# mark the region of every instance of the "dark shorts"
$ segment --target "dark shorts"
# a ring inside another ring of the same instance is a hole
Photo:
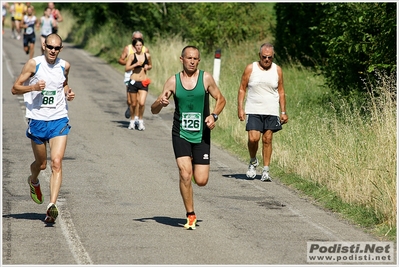
[[[132,93],[136,93],[140,90],[143,90],[148,92],[148,86],[146,87],[143,85],[141,81],[135,81],[133,85],[132,85],[130,81],[129,82],[127,88],[127,92]]]
[[[172,135],[172,141],[174,153],[176,159],[180,157],[187,156],[192,157],[193,164],[210,165],[210,144],[204,140],[200,143],[191,143],[184,139],[178,136]]]
[[[26,136],[34,141],[35,143],[40,144],[47,142],[54,137],[66,135],[69,133],[71,126],[68,124],[70,120],[66,117],[57,120],[47,121],[29,119],[28,124],[28,128],[26,131]]]
[[[282,129],[282,126],[280,121],[280,117],[272,115],[263,115],[251,114],[247,114],[246,123],[246,131],[255,130],[259,131],[263,133],[267,130],[271,130],[274,132],[276,132]]]
[[[23,35],[23,46],[25,47],[29,45],[29,43],[35,43],[35,41],[36,39],[34,34],[29,34],[31,35]]]

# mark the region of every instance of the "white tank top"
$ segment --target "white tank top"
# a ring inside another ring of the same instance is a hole
[[[32,58],[36,61],[36,69],[35,74],[26,81],[23,85],[31,85],[35,84],[40,80],[44,80],[46,83],[46,88],[42,91],[33,91],[24,94],[24,100],[26,107],[26,117],[31,119],[48,121],[68,117],[68,106],[63,88],[63,84],[66,79],[65,76],[65,61],[58,58],[54,64],[49,64],[45,59],[44,55]]]
[[[270,115],[279,116],[279,105],[278,82],[279,79],[277,71],[277,66],[274,62],[269,70],[264,70],[259,67],[257,62],[253,62],[253,69],[249,79],[248,86],[248,90],[246,102],[245,107],[245,114],[251,114]]]
[[[49,18],[42,16],[41,19],[41,34],[42,36],[46,36],[52,33],[52,21],[53,19],[49,17]]]

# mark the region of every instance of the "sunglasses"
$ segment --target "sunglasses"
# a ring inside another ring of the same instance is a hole
[[[57,51],[61,50],[62,47],[61,46],[57,46],[55,47],[51,45],[46,44],[46,46],[49,50],[53,50],[53,48],[56,52]]]
[[[262,54],[262,58],[265,59],[269,59],[269,60],[273,59],[273,56],[263,56]]]

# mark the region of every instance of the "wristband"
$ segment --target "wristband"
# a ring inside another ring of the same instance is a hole
[[[281,112],[282,115],[286,115],[286,112]]]

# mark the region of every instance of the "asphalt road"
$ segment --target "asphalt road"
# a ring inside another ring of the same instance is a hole
[[[268,183],[245,179],[247,164],[214,145],[211,151],[211,171],[208,185],[202,188],[194,186],[195,209],[198,219],[197,229],[192,231],[186,230],[181,226],[185,223],[185,212],[178,186],[178,174],[171,144],[171,120],[173,107],[166,108],[158,115],[151,115],[149,106],[154,100],[153,96],[148,97],[145,115],[146,131],[127,130],[128,120],[124,118],[126,105],[123,75],[101,60],[67,43],[59,56],[71,63],[69,82],[76,94],[75,101],[69,102],[71,131],[63,165],[63,182],[58,204],[61,213],[52,227],[43,222],[49,198],[49,187],[50,167],[41,173],[40,178],[45,201],[42,205],[35,204],[30,198],[26,180],[29,174],[29,166],[33,159],[29,139],[24,135],[27,127],[22,96],[13,96],[10,91],[13,82],[29,57],[23,52],[22,40],[11,39],[7,28],[3,38],[2,57],[2,153],[3,218],[2,227],[3,264],[22,265],[28,264],[45,265],[83,265],[87,264],[106,265],[124,264],[139,265],[266,265],[307,264],[307,241],[379,241],[361,229],[318,207],[310,201],[275,181]],[[36,56],[40,54],[39,42],[36,42]]]

